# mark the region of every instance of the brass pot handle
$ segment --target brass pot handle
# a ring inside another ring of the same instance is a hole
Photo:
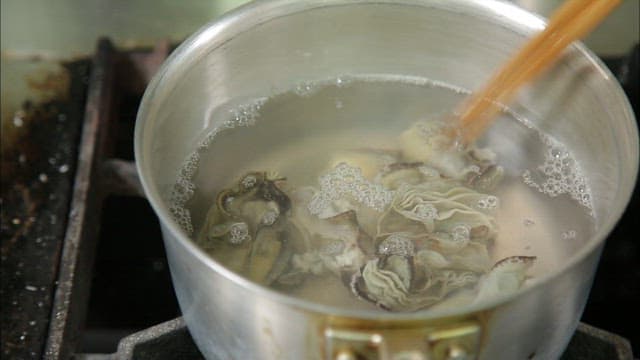
[[[470,320],[442,326],[404,329],[353,329],[330,326],[324,330],[325,346],[324,352],[326,360],[469,360],[476,359],[478,355],[481,333],[481,327],[477,321]]]

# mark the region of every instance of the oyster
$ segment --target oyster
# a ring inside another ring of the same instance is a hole
[[[433,305],[441,301],[456,291],[464,289],[473,289],[482,278],[483,274],[472,271],[447,268],[434,270],[423,267],[412,259],[395,255],[385,258],[376,258],[367,262],[362,271],[353,275],[351,283],[351,291],[360,298],[374,303],[384,309],[392,311],[417,311]]]
[[[489,206],[479,206],[492,199],[497,207],[497,198],[490,195],[482,194],[460,185],[452,180],[439,179],[416,185],[403,185],[397,192],[390,206],[378,220],[377,236],[381,236],[400,231],[407,231],[417,234],[426,233],[431,234],[431,237],[442,249],[464,247],[468,241],[477,241],[486,242],[496,236],[497,227],[491,212],[494,209]]]
[[[401,150],[403,159],[410,162],[420,162],[428,164],[434,167],[443,174],[450,178],[460,178],[465,167],[465,159],[463,153],[452,140],[451,131],[455,130],[443,122],[435,121],[418,121],[400,135]]]
[[[295,226],[286,220],[286,216],[291,210],[291,200],[278,186],[286,179],[263,172],[251,172],[242,177],[233,188],[223,190],[218,194],[215,203],[209,211],[199,238],[200,245],[208,251],[224,251],[226,256],[218,260],[234,271],[246,273],[249,278],[259,283],[270,284],[285,270],[281,264],[286,264],[295,250],[301,247],[297,242],[301,239]]]
[[[455,137],[452,141],[452,135],[455,135],[456,130],[446,123],[435,121],[421,121],[415,123],[400,136],[402,158],[404,161],[424,163],[437,170],[447,178],[465,181],[470,185],[480,190],[490,190],[502,180],[504,171],[502,167],[495,165],[496,155],[492,151],[475,147],[464,148],[457,143]]]
[[[358,297],[372,302],[384,309],[392,311],[414,311],[426,308],[440,301],[451,292],[455,290],[476,285],[480,275],[470,271],[443,270],[439,272],[421,284],[416,281],[416,266],[412,258],[394,255],[369,260],[360,273],[355,274],[351,283],[351,289]]]
[[[308,215],[299,215],[295,220],[300,227],[306,229],[309,246],[307,251],[292,255],[291,268],[281,281],[289,283],[294,279],[302,279],[301,274],[307,274],[320,275],[324,273],[330,273],[341,278],[348,279],[351,274],[359,270],[365,262],[368,256],[373,253],[373,241],[359,226],[355,211],[350,210],[327,219],[321,219]]]
[[[416,255],[416,262],[422,267],[426,269],[441,269],[446,268],[450,266],[452,262],[444,257],[443,255],[438,252],[433,250],[426,250],[420,250]]]
[[[491,165],[481,171],[476,175],[471,176],[468,180],[468,183],[472,186],[480,190],[491,190],[501,181],[504,176],[504,171],[502,167],[495,165]]]
[[[516,292],[523,284],[526,278],[526,273],[528,269],[532,267],[536,259],[536,256],[511,256],[496,262],[489,272],[481,279],[477,295],[473,302],[478,303],[490,300],[499,296],[504,296]]]
[[[242,177],[235,187],[223,190],[218,194],[215,204],[208,213],[201,237],[211,240],[223,240],[236,245],[252,239],[261,227],[274,225],[279,219],[281,214],[283,215],[291,209],[291,202],[289,198],[277,185],[286,179],[268,175],[266,172],[252,172]]]
[[[410,163],[404,162],[402,163],[396,163],[386,166],[376,177],[376,181],[383,185],[387,189],[395,190],[406,184],[414,185],[422,183],[428,179],[433,178],[439,178],[440,176],[439,172],[433,168],[429,168],[421,162],[416,162]]]
[[[329,163],[330,168],[334,168],[343,163],[353,167],[359,168],[363,177],[371,180],[377,174],[385,167],[398,161],[399,152],[395,150],[374,149],[366,148],[359,148],[361,149],[345,150],[337,152],[332,158]]]
[[[409,298],[409,288],[408,279],[401,278],[400,275],[393,271],[382,269],[379,265],[381,259],[377,258],[367,262],[362,270],[362,274],[354,279],[353,285],[353,289],[356,295],[373,302],[382,308],[389,310],[395,310],[409,306],[411,302]]]

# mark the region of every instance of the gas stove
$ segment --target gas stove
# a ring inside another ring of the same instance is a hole
[[[133,132],[137,108],[146,84],[170,51],[171,45],[162,42],[153,49],[117,51],[107,39],[101,39],[93,59],[67,64],[74,72],[72,77],[73,101],[62,104],[54,109],[34,109],[54,118],[58,130],[68,134],[62,160],[56,160],[56,178],[36,171],[37,179],[20,188],[11,187],[3,190],[2,279],[2,353],[6,358],[89,359],[202,359],[182,320],[172,286],[157,219],[143,195],[133,161]],[[640,301],[640,255],[635,224],[640,212],[637,186],[632,201],[619,224],[608,239],[582,321],[563,358],[568,359],[632,359],[629,339],[638,353],[640,342],[637,326],[627,319]],[[638,46],[626,57],[603,59],[618,77],[638,115]],[[31,208],[6,209],[10,195],[30,190],[30,186],[39,186],[39,193],[49,194],[47,199],[35,203]],[[32,224],[27,230],[21,230],[26,223]]]

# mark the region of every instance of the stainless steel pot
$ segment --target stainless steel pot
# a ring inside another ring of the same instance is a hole
[[[170,213],[166,195],[186,157],[191,153],[203,129],[221,125],[208,117],[209,112],[230,99],[259,96],[290,88],[304,80],[322,79],[342,74],[387,73],[426,77],[470,89],[478,87],[525,39],[545,25],[541,19],[505,2],[464,0],[279,0],[253,2],[204,27],[176,50],[151,83],[143,99],[138,116],[135,150],[138,167],[147,196],[160,219],[174,284],[183,314],[195,341],[207,358],[350,359],[357,353],[380,359],[423,359],[466,358],[499,359],[556,358],[561,354],[577,325],[587,297],[604,239],[623,211],[635,182],[638,160],[638,137],[633,116],[623,92],[601,62],[581,45],[574,45],[559,64],[536,84],[522,91],[516,102],[518,112],[568,146],[581,163],[592,188],[597,231],[556,270],[542,277],[533,285],[509,297],[480,306],[470,305],[455,309],[399,314],[344,310],[301,301],[253,284],[219,265],[198,248],[177,225]],[[230,181],[219,175],[210,181]]]

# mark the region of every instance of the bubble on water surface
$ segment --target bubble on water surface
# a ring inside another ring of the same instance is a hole
[[[554,139],[548,136],[540,134],[541,139],[546,146],[546,150],[543,163],[537,167],[537,171],[527,170],[523,172],[522,177],[525,184],[551,197],[555,197],[561,195],[566,194],[588,209],[591,213],[593,209],[590,192],[586,179],[574,158],[565,146]],[[541,178],[537,182],[535,178]]]

